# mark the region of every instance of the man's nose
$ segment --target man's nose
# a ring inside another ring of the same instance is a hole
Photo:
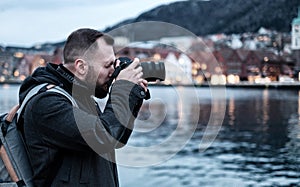
[[[109,72],[109,76],[110,78],[115,70],[114,65],[113,65],[111,66],[110,67]]]

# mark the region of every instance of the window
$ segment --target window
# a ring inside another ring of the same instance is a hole
[[[300,30],[300,26],[299,25],[295,25],[294,30],[295,33],[299,33]]]

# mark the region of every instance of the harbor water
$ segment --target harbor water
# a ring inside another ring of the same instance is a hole
[[[135,125],[135,130],[126,147],[117,151],[117,158],[119,165],[119,179],[122,187],[151,187],[155,186],[164,187],[212,187],[234,187],[300,186],[300,93],[298,89],[236,88],[221,88],[215,89],[208,87],[193,88],[189,87],[150,87],[152,99],[144,102]],[[0,113],[4,112],[17,103],[18,85],[0,85]]]

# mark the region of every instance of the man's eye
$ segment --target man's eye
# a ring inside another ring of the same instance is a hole
[[[113,64],[113,62],[109,63],[106,67],[106,68],[110,68]]]

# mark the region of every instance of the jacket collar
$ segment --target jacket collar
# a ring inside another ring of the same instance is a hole
[[[87,86],[87,84],[79,79],[70,71],[62,64],[58,65],[50,63],[48,63],[46,67],[48,71],[49,71],[54,74],[58,77],[61,83],[59,86],[63,88],[68,92],[73,95],[74,87],[76,87],[76,92],[78,92],[78,91],[80,92],[75,95],[80,94],[81,96],[81,93],[92,95],[94,91]]]

